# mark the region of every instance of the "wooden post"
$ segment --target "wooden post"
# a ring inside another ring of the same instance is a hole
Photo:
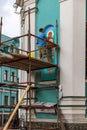
[[[27,92],[30,88],[30,86],[28,84],[27,86],[19,101],[16,106],[14,110],[10,116],[5,126],[4,126],[3,130],[7,130],[10,123],[17,111],[23,99]]]

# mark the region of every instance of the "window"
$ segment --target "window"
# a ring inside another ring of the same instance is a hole
[[[11,105],[15,105],[15,97],[11,97]]]
[[[16,77],[14,72],[12,72],[11,75],[11,82],[16,82]]]
[[[5,96],[4,99],[4,105],[8,105],[8,96]]]
[[[7,81],[8,81],[8,71],[6,69],[4,72],[4,80]]]
[[[14,45],[11,45],[10,48],[10,52],[13,53],[14,53]]]

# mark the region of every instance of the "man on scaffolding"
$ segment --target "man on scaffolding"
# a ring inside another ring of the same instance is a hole
[[[48,57],[47,56],[46,49],[46,44],[45,40],[46,38],[43,32],[43,28],[40,28],[39,30],[40,34],[39,34],[37,39],[35,40],[37,40],[36,44],[37,42],[39,53],[39,59],[44,58]]]

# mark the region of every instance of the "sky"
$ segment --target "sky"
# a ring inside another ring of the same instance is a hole
[[[14,6],[13,8],[13,4],[14,4],[16,0],[0,0],[0,17],[2,17],[2,21],[3,25],[2,26],[2,34],[7,35],[5,36],[13,37],[21,35],[20,34],[20,14],[13,13],[15,12]]]

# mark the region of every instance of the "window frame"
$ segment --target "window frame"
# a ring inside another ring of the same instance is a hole
[[[4,105],[7,106],[8,106],[8,96],[6,94],[4,97]]]
[[[5,70],[4,73],[4,81],[8,81],[8,70]]]

